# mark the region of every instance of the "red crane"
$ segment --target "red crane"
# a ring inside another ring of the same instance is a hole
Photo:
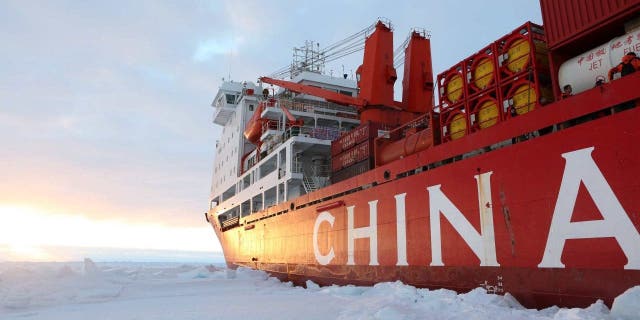
[[[294,92],[307,94],[318,97],[321,97],[330,102],[343,105],[349,105],[359,107],[363,107],[367,105],[367,101],[359,97],[353,97],[349,96],[325,89],[284,80],[280,80],[267,77],[261,77],[260,80],[265,83],[272,84],[289,90]]]
[[[410,34],[405,51],[403,87],[402,102],[394,101],[394,84],[397,78],[393,63],[393,36],[390,26],[378,20],[373,33],[365,41],[363,64],[356,70],[359,90],[359,95],[355,97],[346,96],[329,90],[307,85],[265,77],[259,78],[262,82],[276,85],[291,91],[320,97],[337,104],[354,106],[359,110],[361,123],[370,122],[383,124],[390,128],[397,128],[405,133],[400,137],[392,140],[379,138],[376,144],[376,165],[383,164],[433,146],[439,135],[439,125],[433,116],[433,92],[434,88],[430,47],[430,41],[425,32],[414,31]],[[424,124],[411,130],[404,130],[399,126],[418,122]]]
[[[358,97],[351,97],[328,90],[307,85],[265,77],[259,78],[262,82],[276,85],[291,91],[320,97],[337,104],[354,106],[358,109],[362,123],[368,121],[385,124],[394,127],[410,121],[427,112],[431,112],[433,104],[433,87],[429,39],[415,32],[412,34],[405,56],[405,75],[403,97],[403,102],[393,101],[394,94],[393,87],[397,77],[393,62],[393,36],[390,26],[378,20],[375,27],[375,31],[365,40],[363,63],[356,71],[358,81],[359,93]]]

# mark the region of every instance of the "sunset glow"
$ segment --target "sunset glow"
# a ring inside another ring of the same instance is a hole
[[[53,213],[33,208],[18,206],[0,206],[0,245],[6,245],[13,255],[27,259],[38,260],[44,260],[53,259],[39,246],[67,246],[125,248],[167,250],[220,251],[218,243],[214,241],[211,236],[212,231],[207,227],[197,228],[171,227],[158,224],[129,224],[125,221],[117,220],[92,220],[79,215]]]

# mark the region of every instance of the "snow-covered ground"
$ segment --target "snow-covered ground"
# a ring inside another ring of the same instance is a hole
[[[543,310],[524,309],[512,297],[488,294],[479,288],[465,294],[457,294],[453,291],[419,289],[399,283],[384,283],[371,287],[341,286],[321,287],[309,282],[306,289],[268,277],[265,273],[246,269],[230,270],[213,266],[160,263],[95,263],[88,259],[81,263],[29,263],[7,262],[0,263],[0,319],[65,319],[263,319],[545,319],[640,319],[640,286],[631,289],[617,299],[611,311],[600,301],[585,309],[550,308]]]

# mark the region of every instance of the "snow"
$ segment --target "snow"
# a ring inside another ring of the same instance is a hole
[[[615,299],[612,306],[612,310],[611,314],[615,317],[622,319],[629,320],[636,319],[640,319],[640,286],[636,286],[627,290],[626,292],[619,296]]]
[[[418,289],[398,282],[380,283],[373,287],[339,286],[321,287],[308,280],[306,289],[281,282],[263,272],[247,269],[229,270],[220,266],[208,265],[166,263],[100,262],[100,264],[86,258],[84,262],[65,263],[0,262],[0,319],[168,319],[390,319],[447,319],[451,320],[502,319],[545,319],[562,320],[585,319],[640,319],[640,286],[632,288],[616,299],[611,312],[600,300],[584,310],[577,308],[570,309],[554,307],[541,310],[525,309],[510,295],[501,296],[489,294],[481,287],[461,295],[449,290]]]

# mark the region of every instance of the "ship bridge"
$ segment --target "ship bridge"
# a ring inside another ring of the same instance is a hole
[[[244,94],[248,91],[254,92],[260,89],[252,83],[228,81],[222,84],[216,96],[210,105],[215,108],[213,119],[213,123],[223,126],[227,124],[236,111],[239,102],[243,94]]]

